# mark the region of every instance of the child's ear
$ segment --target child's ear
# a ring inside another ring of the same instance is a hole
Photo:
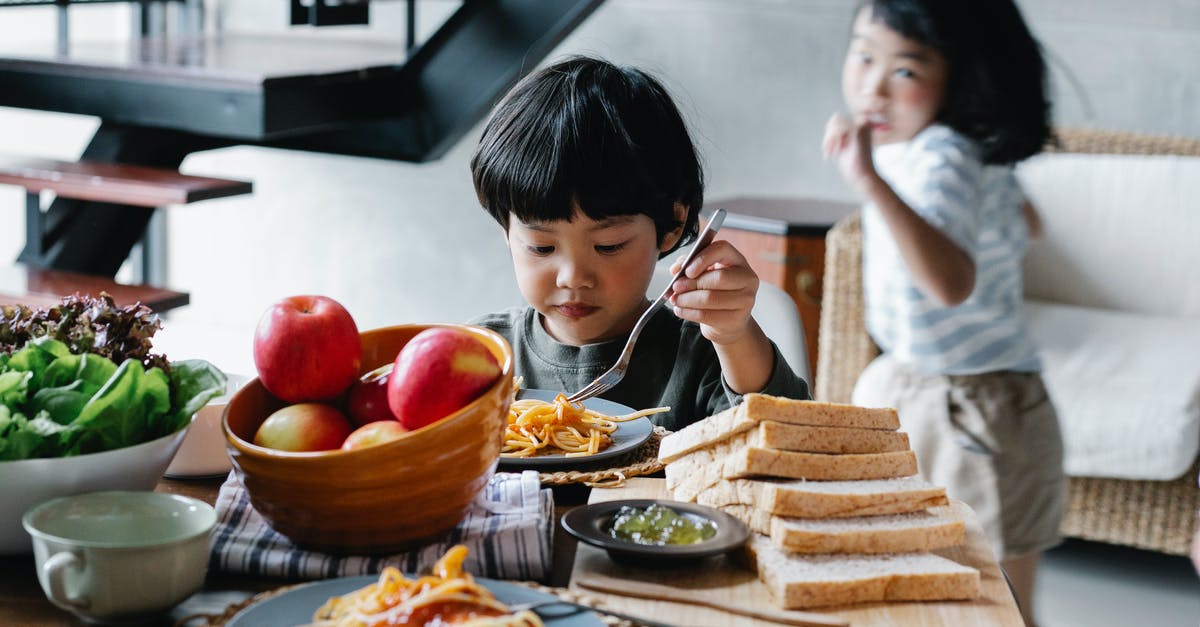
[[[689,212],[689,208],[682,204],[677,202],[674,206],[674,215],[677,226],[663,235],[662,241],[659,247],[660,252],[666,253],[672,249],[677,243],[681,237],[686,224]]]

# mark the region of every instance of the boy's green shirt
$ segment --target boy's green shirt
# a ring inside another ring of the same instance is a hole
[[[701,333],[699,325],[679,319],[665,309],[659,309],[639,336],[629,369],[621,382],[601,397],[637,410],[670,405],[671,411],[649,417],[653,422],[674,431],[741,402],[742,397],[728,388],[724,381],[715,348]],[[625,343],[625,338],[577,347],[559,343],[546,333],[535,309],[526,306],[477,317],[470,323],[494,330],[506,338],[514,350],[515,375],[524,377],[524,387],[573,393],[592,381],[614,364]],[[798,399],[810,399],[808,384],[793,372],[773,342],[774,362],[771,378],[762,393]]]

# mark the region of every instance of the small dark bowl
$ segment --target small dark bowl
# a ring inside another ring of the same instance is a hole
[[[582,542],[605,549],[614,560],[645,566],[675,565],[726,553],[743,545],[749,539],[749,530],[743,522],[719,510],[698,504],[656,499],[627,499],[592,504],[575,508],[562,517],[561,524],[567,532]],[[717,531],[713,537],[691,545],[645,545],[616,539],[609,534],[618,511],[624,506],[643,509],[654,503],[691,518],[716,523]]]

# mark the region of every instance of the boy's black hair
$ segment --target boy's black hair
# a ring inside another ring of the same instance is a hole
[[[643,71],[588,57],[572,57],[540,70],[521,81],[502,100],[486,125],[471,162],[474,187],[482,207],[507,230],[510,214],[525,222],[571,220],[575,202],[587,217],[597,220],[612,216],[645,214],[654,221],[660,244],[665,234],[679,226],[674,210],[676,202],[688,208],[683,234],[672,250],[695,238],[704,185],[702,167],[680,112],[662,85]]]
[[[1052,138],[1045,66],[1039,43],[1033,37],[1013,0],[866,0],[860,6],[871,10],[871,20],[878,20],[900,35],[935,49],[948,61],[949,69],[945,99],[936,120],[980,144],[984,163],[1010,164],[1040,152]]]

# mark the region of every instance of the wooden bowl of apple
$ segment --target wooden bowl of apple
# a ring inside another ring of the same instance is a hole
[[[512,395],[513,358],[510,346],[500,335],[486,329],[458,324],[397,325],[358,333],[352,319],[339,304],[325,297],[291,297],[271,307],[260,322],[255,340],[255,360],[259,376],[242,387],[228,403],[222,423],[232,464],[255,509],[278,531],[302,547],[338,553],[380,553],[405,549],[449,531],[462,519],[470,503],[490,479],[499,457],[503,427]]]

